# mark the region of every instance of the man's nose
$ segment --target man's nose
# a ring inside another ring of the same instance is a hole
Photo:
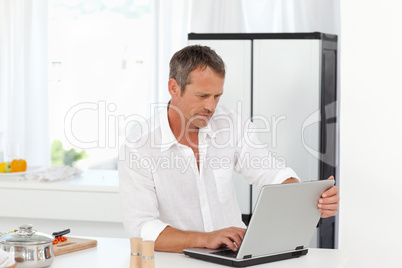
[[[211,112],[213,112],[215,110],[217,103],[216,99],[212,96],[213,97],[208,98],[205,103],[203,107]]]

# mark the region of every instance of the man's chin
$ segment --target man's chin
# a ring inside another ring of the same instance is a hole
[[[201,119],[196,119],[192,121],[192,123],[195,127],[200,128],[206,127],[208,125],[209,121],[209,118],[208,120],[203,118]]]

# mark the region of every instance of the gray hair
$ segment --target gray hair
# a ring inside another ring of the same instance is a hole
[[[204,70],[209,67],[218,74],[224,78],[225,76],[225,66],[223,61],[221,57],[213,50],[209,46],[192,45],[184,48],[174,54],[170,61],[169,68],[170,66],[169,79],[172,78],[177,81],[181,88],[181,94],[184,94],[185,86],[189,84],[190,82],[189,74],[195,69],[200,68]]]

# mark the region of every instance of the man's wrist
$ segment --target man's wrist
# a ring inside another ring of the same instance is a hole
[[[207,241],[208,233],[204,232],[197,232],[196,234],[195,232],[196,237],[196,241],[197,247],[199,247],[203,248],[207,247]]]

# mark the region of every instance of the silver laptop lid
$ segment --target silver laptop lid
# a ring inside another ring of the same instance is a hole
[[[237,255],[237,259],[249,258],[294,250],[298,248],[306,246],[309,242],[315,230],[321,215],[317,208],[318,201],[322,193],[334,185],[334,180],[321,180],[299,183],[268,185],[264,186],[261,191],[254,209],[253,214],[241,246]]]

